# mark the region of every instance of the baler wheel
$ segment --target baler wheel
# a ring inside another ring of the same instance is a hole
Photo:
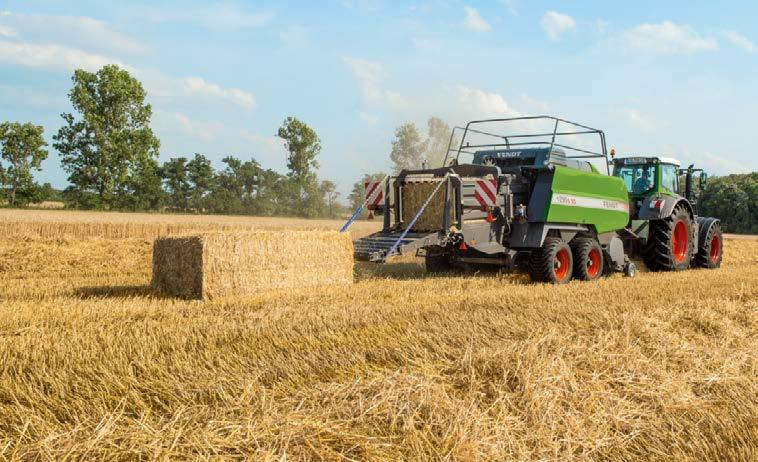
[[[563,284],[567,283],[571,280],[573,272],[573,261],[572,252],[570,246],[560,238],[552,237],[547,237],[542,247],[533,251],[530,258],[530,277],[533,282],[544,282],[556,284]]]
[[[691,231],[693,224],[687,210],[680,204],[675,207],[671,215],[664,219],[651,221],[649,235],[647,243],[643,249],[642,256],[647,267],[653,271],[677,271],[689,268],[692,256],[691,247]]]
[[[603,251],[598,241],[592,238],[580,237],[573,240],[571,244],[574,262],[574,278],[586,281],[591,281],[599,279],[603,275],[604,262]]]
[[[710,228],[708,235],[704,239],[703,244],[695,257],[695,264],[699,267],[713,269],[720,267],[723,254],[723,239],[722,232],[718,223],[714,223]]]

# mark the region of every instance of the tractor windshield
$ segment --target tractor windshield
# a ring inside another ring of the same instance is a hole
[[[653,189],[655,185],[655,164],[626,164],[617,166],[614,170],[614,175],[622,179],[627,189],[628,193],[638,195],[643,194]]]

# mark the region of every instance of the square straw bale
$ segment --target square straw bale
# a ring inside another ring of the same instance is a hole
[[[437,186],[439,182],[408,182],[402,189],[402,215],[403,221],[407,226]],[[424,211],[414,225],[411,231],[437,231],[442,229],[444,209],[444,184],[437,192]],[[453,200],[449,201],[449,216],[452,221],[454,215]]]
[[[165,237],[155,239],[153,261],[153,286],[158,292],[181,297],[199,299],[207,299],[247,295],[271,289],[308,287],[337,284],[350,284],[353,280],[353,248],[349,234],[332,231],[244,231],[209,233],[191,236]]]

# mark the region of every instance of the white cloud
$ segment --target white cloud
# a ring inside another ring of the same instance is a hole
[[[81,68],[91,71],[95,71],[108,64],[117,64],[124,68],[129,68],[117,60],[108,57],[58,45],[42,45],[22,42],[0,41],[0,61],[8,64],[47,69],[71,71]]]
[[[696,167],[702,168],[710,175],[723,175],[737,173],[750,173],[753,169],[749,162],[739,161],[725,158],[710,151],[693,151],[690,146],[685,145],[675,146],[667,145],[660,148],[659,150],[663,156],[675,158],[681,161],[684,166],[694,163]]]
[[[201,97],[230,102],[244,108],[251,108],[255,106],[255,99],[252,94],[237,88],[224,88],[198,77],[176,78],[165,75],[157,71],[136,69],[114,58],[58,45],[30,43],[0,40],[0,63],[18,66],[68,72],[80,69],[94,72],[109,64],[116,64],[141,80],[150,97],[173,101],[195,101]]]
[[[711,51],[719,49],[716,39],[702,37],[688,26],[675,24],[669,20],[659,24],[642,24],[630,30],[624,32],[624,41],[627,48],[658,53],[679,53],[690,54],[702,51]]]
[[[223,88],[215,84],[210,83],[199,77],[189,77],[183,79],[183,87],[189,94],[203,96],[208,96],[221,99],[225,99],[245,108],[251,108],[255,106],[255,99],[253,95],[238,88]]]
[[[494,117],[517,117],[521,115],[520,113],[507,103],[505,99],[498,93],[488,93],[482,90],[459,85],[457,85],[456,90],[459,102],[465,113],[475,118]]]
[[[141,10],[136,14],[152,22],[161,23],[181,22],[195,24],[212,30],[235,30],[259,27],[266,24],[272,20],[275,15],[273,10],[248,11],[234,4],[211,5],[213,6],[193,7],[183,6],[179,8],[158,7]]]
[[[90,17],[74,16],[60,16],[40,15],[5,12],[2,21],[15,29],[17,35],[34,40],[36,42],[44,41],[50,43],[65,44],[71,47],[132,53],[141,53],[147,50],[147,46],[139,40],[121,33],[102,21]]]
[[[464,7],[465,12],[466,16],[464,22],[465,26],[470,29],[477,32],[484,32],[489,31],[491,27],[489,23],[485,20],[484,20],[476,9],[472,7]]]
[[[210,142],[218,139],[225,129],[224,125],[220,122],[216,121],[202,122],[198,123],[191,120],[186,114],[179,112],[165,112],[156,110],[154,114],[153,121],[157,130],[161,131],[165,130],[178,132],[188,137],[206,142]]]
[[[747,52],[752,53],[757,51],[758,49],[752,41],[743,35],[733,30],[724,31],[724,35],[727,40],[735,46],[742,49]]]
[[[364,60],[345,57],[343,60],[351,69],[353,73],[360,82],[362,94],[367,102],[377,104],[385,104],[395,108],[404,107],[407,103],[402,96],[396,92],[384,89],[381,84],[385,77],[384,67],[380,63]]]
[[[643,116],[638,109],[623,107],[611,107],[610,111],[611,115],[622,121],[624,123],[635,128],[640,131],[646,133],[650,133],[654,132],[656,128],[656,124],[646,116]]]
[[[574,30],[576,27],[576,22],[571,16],[552,11],[548,11],[542,18],[541,23],[543,29],[551,40],[558,40],[562,34],[570,30]]]
[[[0,37],[14,37],[18,34],[16,32],[13,28],[5,26],[0,25]]]

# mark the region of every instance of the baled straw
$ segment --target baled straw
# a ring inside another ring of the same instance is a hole
[[[403,221],[408,225],[415,215],[435,189],[438,183],[436,182],[408,182],[402,189]],[[411,231],[436,231],[441,229],[443,224],[444,204],[444,185],[437,192],[414,225]],[[454,217],[453,201],[449,201],[449,217]]]
[[[353,253],[352,242],[348,234],[331,231],[252,231],[244,232],[209,233],[191,236],[157,238],[154,245],[153,266],[153,286],[158,291],[180,297],[203,299],[245,295],[271,289],[305,287],[335,284],[350,284],[353,278]]]

